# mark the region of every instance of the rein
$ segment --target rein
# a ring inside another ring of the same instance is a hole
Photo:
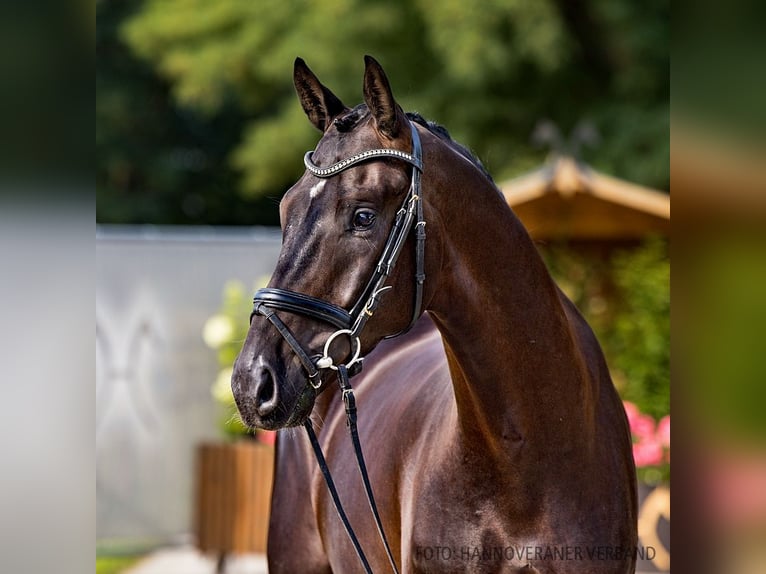
[[[311,152],[305,153],[304,163],[309,172],[319,178],[330,178],[360,163],[383,158],[396,158],[413,166],[409,191],[396,215],[393,226],[376,267],[356,303],[348,310],[318,298],[288,290],[276,288],[261,288],[254,295],[254,307],[249,320],[256,314],[266,317],[278,331],[295,353],[307,373],[308,383],[317,395],[322,389],[321,373],[329,369],[336,371],[357,462],[370,508],[393,571],[399,573],[381,522],[368,474],[358,434],[356,401],[349,379],[362,370],[360,334],[380,303],[381,294],[393,287],[384,285],[396,263],[408,236],[414,227],[416,264],[414,305],[412,318],[408,326],[400,332],[383,337],[387,339],[398,336],[410,330],[420,315],[425,277],[424,251],[425,229],[420,181],[423,168],[421,143],[416,127],[410,122],[412,138],[412,154],[393,149],[376,149],[364,151],[324,168],[314,165]],[[303,315],[332,325],[338,329],[327,338],[321,355],[312,355],[300,343],[292,332],[278,316],[277,311]],[[343,508],[333,480],[310,419],[303,423],[338,514],[366,572],[373,572]],[[341,336],[348,336],[351,346],[351,356],[337,366],[329,353],[332,341]]]

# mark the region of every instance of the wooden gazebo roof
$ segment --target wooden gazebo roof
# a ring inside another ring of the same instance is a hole
[[[587,165],[568,156],[556,156],[541,168],[506,182],[499,186],[507,201],[535,239],[563,239],[609,241],[636,240],[652,234],[669,236],[670,224],[670,200],[668,194],[602,174]]]

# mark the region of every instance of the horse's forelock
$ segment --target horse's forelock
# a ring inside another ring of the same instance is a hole
[[[365,112],[368,112],[366,104],[360,104],[343,115],[335,119],[333,123],[339,132],[348,132],[354,129],[361,119],[365,116]]]

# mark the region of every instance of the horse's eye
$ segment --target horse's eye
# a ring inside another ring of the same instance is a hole
[[[368,209],[359,209],[354,213],[353,220],[353,224],[354,228],[359,230],[363,229],[367,229],[372,226],[376,218],[376,213]]]

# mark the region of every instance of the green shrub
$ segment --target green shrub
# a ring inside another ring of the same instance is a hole
[[[604,350],[613,380],[623,399],[634,403],[642,412],[652,416],[656,421],[670,412],[670,267],[667,241],[653,237],[636,248],[618,250],[605,257],[602,252],[583,253],[561,245],[549,246],[542,252],[552,273],[561,287],[579,308],[594,330]]]

